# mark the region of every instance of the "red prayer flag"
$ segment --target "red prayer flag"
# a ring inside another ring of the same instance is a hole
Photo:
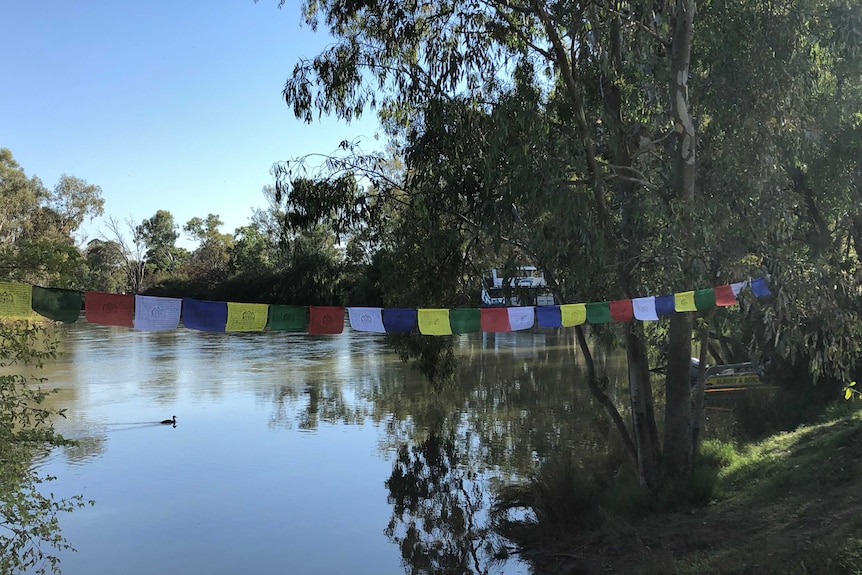
[[[495,308],[481,308],[481,316],[480,323],[482,332],[508,332],[512,331],[509,321],[509,317],[507,308],[501,307]]]
[[[341,307],[319,306],[309,306],[309,314],[310,312],[308,331],[309,334],[322,334],[327,335],[342,334],[344,327],[345,308]]]
[[[622,300],[615,300],[610,302],[610,312],[612,320],[616,322],[627,322],[633,320],[633,305],[631,299],[626,299]]]
[[[85,292],[85,316],[86,322],[112,326],[133,327],[134,319],[134,295],[127,295],[96,292]]]
[[[726,285],[718,286],[714,288],[716,302],[716,306],[724,307],[737,305],[737,300],[731,285]]]

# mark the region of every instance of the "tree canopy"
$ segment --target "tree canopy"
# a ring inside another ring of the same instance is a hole
[[[841,214],[857,212],[858,161],[859,59],[859,8],[842,1],[810,0],[772,4],[742,0],[715,2],[680,1],[633,5],[615,2],[456,0],[435,3],[335,0],[303,3],[305,21],[314,28],[325,26],[336,42],[316,57],[298,62],[284,87],[284,98],[298,116],[310,122],[316,112],[349,119],[376,110],[405,169],[394,175],[385,170],[386,155],[359,152],[349,144],[309,179],[300,160],[277,166],[277,187],[300,223],[326,223],[339,232],[361,234],[386,251],[401,251],[398,261],[444,268],[431,252],[450,245],[452,268],[440,286],[453,285],[485,262],[515,257],[532,260],[552,280],[561,301],[596,301],[668,293],[769,273],[778,296],[768,309],[743,303],[747,327],[733,331],[749,355],[772,353],[792,363],[801,356],[813,372],[844,378],[854,365],[858,302],[835,296],[857,292],[844,247],[850,245]],[[653,486],[690,470],[698,425],[689,401],[689,361],[694,324],[689,314],[675,314],[667,331],[629,324],[621,335],[629,357],[632,425],[629,430],[610,401],[605,404],[627,442],[645,485]],[[664,438],[660,441],[654,414],[648,361],[661,355],[666,363]],[[841,286],[819,297],[827,309],[802,308],[798,293]],[[810,182],[814,167],[832,175],[824,189]],[[712,332],[728,328],[721,314],[710,314]],[[806,315],[827,320],[813,331]],[[814,340],[824,353],[807,351]],[[424,229],[422,241],[410,240]]]

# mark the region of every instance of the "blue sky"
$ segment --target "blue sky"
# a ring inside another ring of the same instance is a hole
[[[309,125],[296,119],[281,98],[281,88],[299,58],[315,56],[332,41],[324,32],[301,26],[298,2],[289,2],[279,11],[276,0],[209,0],[149,0],[145,2],[10,0],[4,2],[0,53],[4,54],[3,88],[0,92],[0,147],[8,147],[27,174],[39,176],[50,189],[65,172],[102,187],[105,215],[138,223],[162,208],[171,212],[180,226],[193,217],[216,213],[224,220],[223,233],[246,224],[253,208],[266,205],[260,189],[273,182],[269,170],[274,162],[312,153],[331,153],[343,139],[360,139],[367,150],[383,146],[373,140],[378,126],[372,113],[349,125],[328,117]],[[81,241],[106,233],[103,219],[84,226]],[[186,238],[179,245],[192,246]]]

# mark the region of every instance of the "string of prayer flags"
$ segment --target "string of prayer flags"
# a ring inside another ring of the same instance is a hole
[[[520,307],[511,307],[507,308],[509,325],[510,331],[516,331],[528,329],[534,326],[535,319],[534,306],[522,306]]]
[[[32,287],[28,284],[24,284],[9,282],[0,282],[0,317],[9,318],[26,318],[33,315],[32,304]]]
[[[306,332],[308,327],[308,310],[307,306],[273,304],[269,306],[269,329],[279,331]]]
[[[563,328],[561,313],[560,310],[560,306],[552,305],[550,306],[540,306],[536,308],[536,313],[538,325],[541,327],[552,328]]]
[[[414,307],[409,309],[403,308],[385,308],[382,313],[383,317],[383,322],[384,328],[387,333],[411,333],[417,326],[417,311]]]
[[[449,335],[478,332],[507,332],[532,328],[535,323],[544,328],[563,328],[581,325],[638,320],[651,322],[676,313],[701,311],[737,305],[739,294],[748,285],[757,298],[772,295],[765,277],[708,288],[662,295],[598,302],[541,306],[469,308],[405,308],[310,306],[226,302],[93,292],[48,288],[6,281],[0,283],[0,318],[31,317],[34,312],[52,320],[70,323],[77,321],[83,305],[85,319],[91,323],[151,331],[176,329],[181,321],[185,328],[211,332],[237,332],[270,330],[335,335],[343,332],[346,312],[352,330],[376,333],[410,333],[417,329],[424,335]]]
[[[82,292],[75,290],[52,288],[45,288],[38,286],[32,286],[32,307],[35,312],[49,319],[66,323],[75,323],[78,319],[83,305],[84,297]]]
[[[592,324],[597,324],[608,323],[612,321],[609,302],[594,302],[585,304],[586,308],[587,321]]]
[[[326,306],[309,306],[309,310],[310,316],[308,330],[308,334],[325,335],[331,335],[342,334],[344,327],[344,321],[345,309],[342,307]]]
[[[250,303],[243,303],[227,302],[227,316],[225,330],[227,332],[238,332],[263,331],[267,324],[268,304]]]
[[[104,325],[126,327],[132,328],[134,323],[134,303],[135,299],[134,295],[115,294],[99,292],[85,292],[85,317],[88,322]]]
[[[181,299],[177,298],[135,295],[133,327],[138,330],[153,331],[159,331],[172,330],[178,327],[181,314]]]
[[[383,323],[382,308],[376,307],[347,307],[348,315],[351,328],[356,331],[361,331],[377,333],[385,333],[386,331]]]
[[[610,314],[613,321],[618,322],[627,322],[632,320],[633,316],[633,305],[631,299],[625,299],[621,300],[610,301]]]
[[[560,306],[561,320],[563,327],[572,327],[585,323],[587,318],[586,305],[582,303],[580,304],[565,304]]]
[[[227,303],[214,301],[200,300],[189,298],[183,298],[182,303],[182,324],[187,328],[207,332],[225,332],[227,321]]]
[[[450,309],[423,308],[417,309],[417,320],[420,333],[427,335],[441,336],[452,335],[452,331],[449,316]]]
[[[449,316],[450,326],[453,334],[463,334],[477,332],[481,331],[481,312],[480,308],[454,308],[449,310]]]

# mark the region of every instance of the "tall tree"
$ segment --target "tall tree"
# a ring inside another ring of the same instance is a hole
[[[360,3],[333,0],[304,3],[304,15],[313,28],[323,23],[338,42],[313,59],[298,62],[283,94],[298,116],[310,120],[316,110],[349,120],[374,107],[405,157],[404,179],[396,183],[381,176],[374,155],[327,163],[330,173],[313,186],[297,186],[289,167],[276,175],[304,213],[321,214],[321,204],[347,225],[371,225],[383,212],[382,203],[403,202],[416,226],[433,223],[435,214],[447,214],[465,226],[457,241],[464,256],[481,244],[493,252],[508,243],[547,271],[563,301],[597,301],[675,292],[720,282],[730,274],[763,273],[761,254],[776,248],[767,234],[750,234],[759,216],[754,209],[733,213],[712,207],[713,203],[742,199],[745,194],[724,193],[710,182],[698,185],[699,125],[713,138],[732,121],[718,92],[690,93],[692,87],[750,85],[719,54],[727,37],[742,36],[766,67],[785,64],[776,38],[804,38],[812,44],[792,52],[801,65],[812,62],[827,44],[811,34],[807,10],[838,8],[842,2],[805,2],[805,9],[747,1],[702,3],[708,32],[695,34],[697,5],[693,0],[634,5],[618,2],[459,0],[430,3],[367,0]],[[588,380],[626,442],[644,484],[652,489],[691,470],[694,447],[689,378],[693,317],[676,313],[669,322],[660,350],[666,361],[664,435],[660,440],[650,384],[648,335],[639,322],[622,326],[629,367],[631,429],[588,372]],[[792,209],[793,201],[763,178],[743,173],[753,205],[771,205],[773,212]],[[757,121],[768,127],[769,117],[761,114],[773,98],[784,98],[784,83],[769,80],[771,72],[751,83]],[[782,147],[774,137],[747,162],[760,176],[768,174]],[[707,166],[731,163],[741,130],[706,153]],[[707,254],[706,241],[724,235],[763,239]],[[761,34],[757,22],[786,23],[782,35]],[[366,191],[342,186],[356,176],[373,183]],[[590,349],[580,328],[577,337],[586,357]],[[771,223],[768,235],[781,230]],[[774,77],[787,73],[777,66]]]
[[[223,223],[217,214],[208,214],[206,221],[196,216],[183,225],[183,230],[200,243],[190,256],[189,266],[191,270],[190,276],[195,277],[210,285],[223,281],[228,276],[229,248],[233,242],[232,234],[222,234],[219,229]]]
[[[100,188],[75,177],[63,175],[53,191],[49,192],[36,177],[28,178],[8,149],[0,149],[0,187],[4,200],[0,210],[0,266],[7,277],[20,281],[63,287],[77,287],[76,278],[80,276],[84,264],[73,235],[86,218],[101,214],[103,201]]]
[[[136,228],[136,232],[142,239],[147,249],[147,262],[153,272],[175,272],[182,258],[182,252],[176,247],[176,242],[179,237],[178,226],[174,221],[173,215],[168,211],[159,209],[154,216],[145,220]]]

